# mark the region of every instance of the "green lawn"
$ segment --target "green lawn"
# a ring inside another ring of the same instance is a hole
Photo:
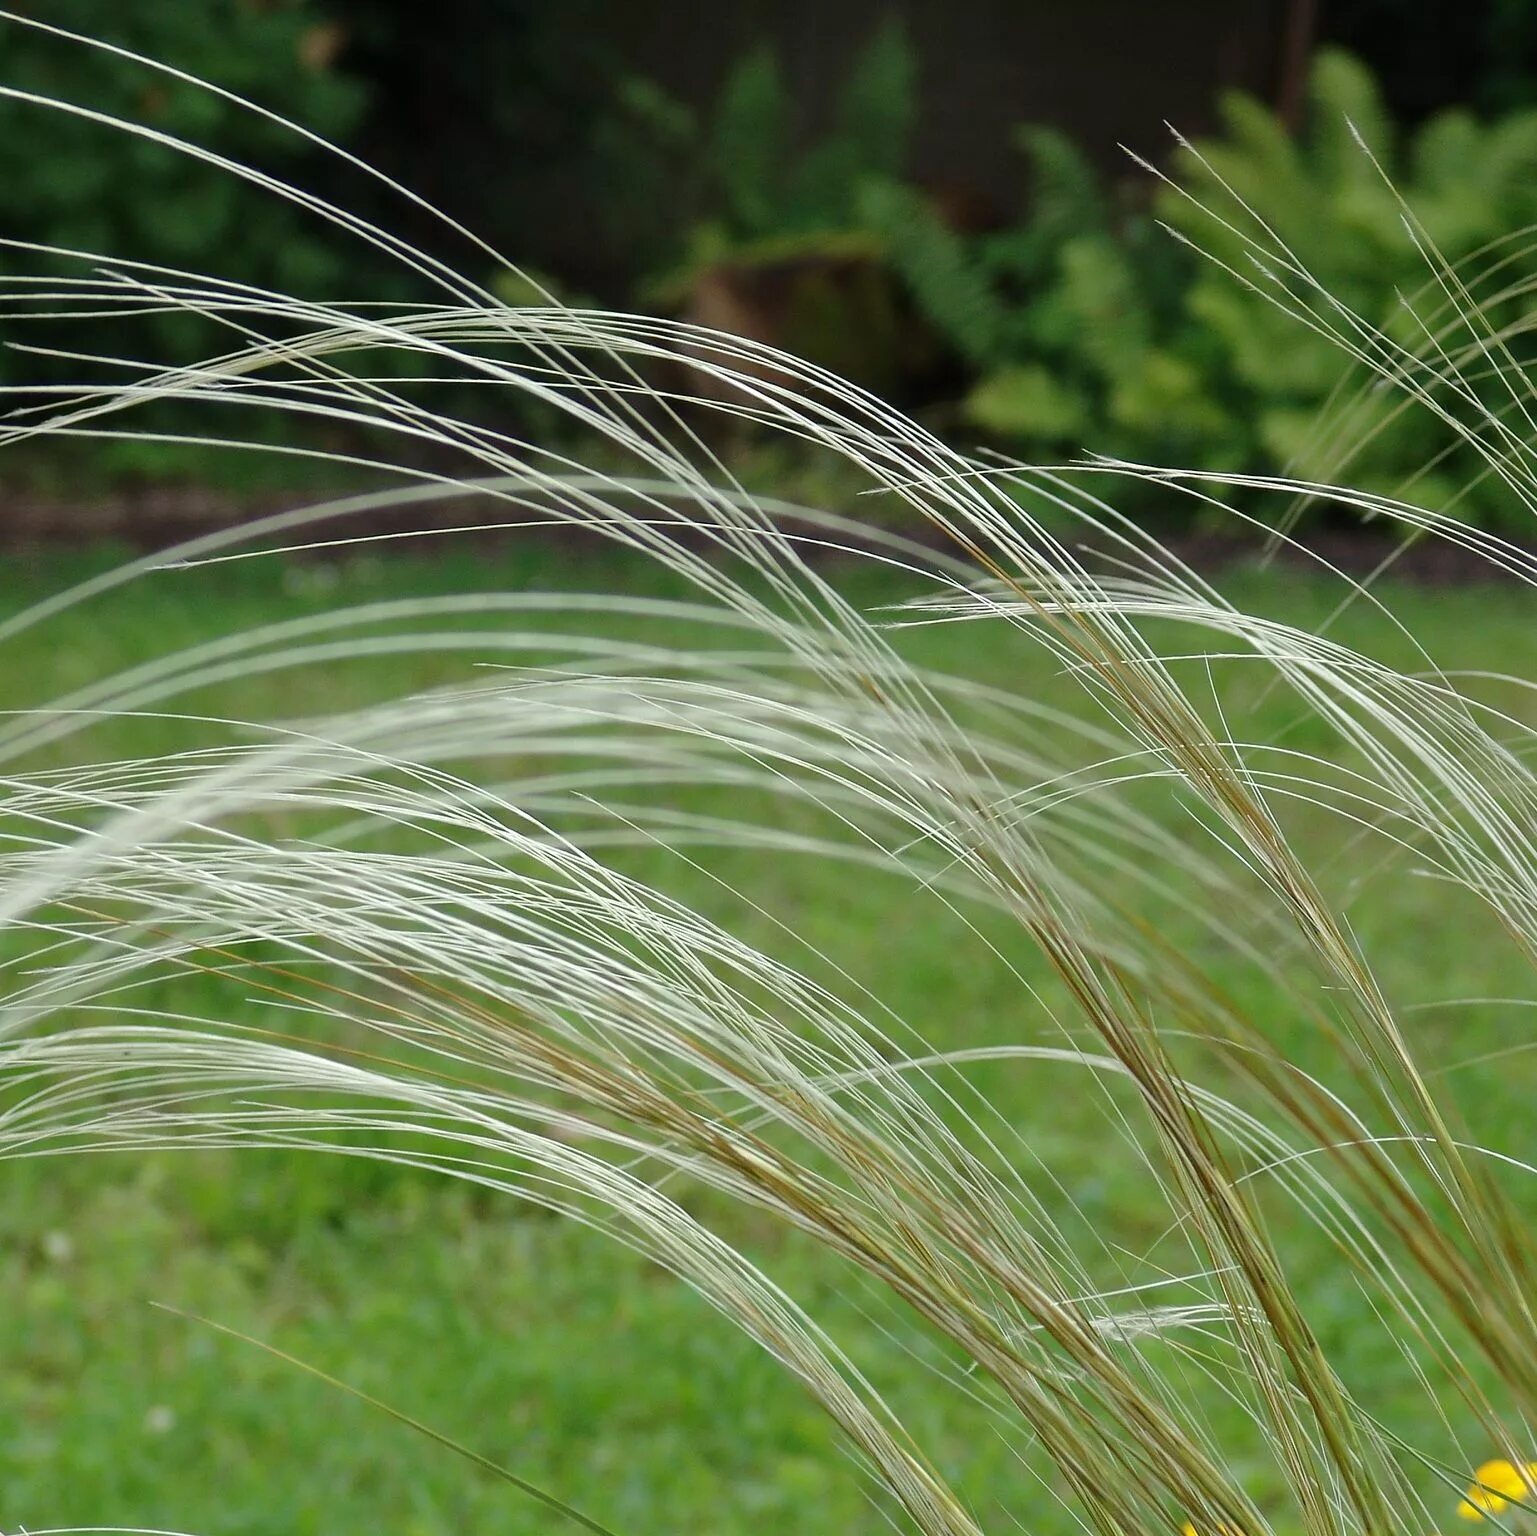
[[[685,1289],[602,1239],[522,1207],[378,1165],[274,1153],[6,1163],[0,1177],[0,1531],[88,1524],[153,1526],[201,1533],[535,1533],[565,1528],[546,1510],[380,1414],[274,1357],[176,1313],[196,1313],[267,1341],[433,1425],[592,1513],[623,1536],[872,1533],[889,1528],[821,1416],[790,1381]],[[994,925],[995,954],[899,882],[852,878],[846,868],[735,852],[698,874],[658,854],[635,862],[725,922],[800,961],[805,952],[757,910],[765,907],[939,1046],[1049,1038],[1010,965],[1050,989],[1022,938]],[[0,649],[0,706],[21,707],[202,636],[335,603],[479,587],[670,591],[647,567],[549,550],[348,563],[334,588],[315,570],[258,562],[199,573],[193,602],[170,572]],[[701,1199],[704,1208],[846,1341],[991,1529],[1071,1530],[1027,1462],[893,1346],[841,1271],[797,1240]],[[1393,999],[1530,997],[1531,977],[1518,956],[1426,879],[1368,881],[1349,915]],[[1059,1217],[1133,1250],[1156,1242],[1135,1168],[1105,1152],[1105,1104],[1086,1112],[1075,1079],[1045,1069],[989,1066],[973,1076],[1023,1138],[1020,1156],[1047,1162],[1065,1186]],[[1473,1111],[1485,1143],[1521,1154],[1535,1083],[1527,1057],[1461,1066],[1527,1040],[1529,1013],[1493,1002],[1411,1015],[1421,1049]],[[1490,588],[1385,591],[1441,665],[1537,677],[1537,629],[1522,591]],[[1380,1379],[1383,1416],[1422,1413],[1411,1374],[1333,1270],[1323,1239],[1295,1223],[1282,1244],[1326,1341],[1358,1381]],[[241,688],[240,711],[289,715],[465,676],[468,658],[447,654],[327,672],[324,684],[276,675]],[[962,625],[914,632],[903,643],[923,662],[1047,699],[1075,697],[1036,653]],[[1308,627],[1331,611],[1339,588],[1289,573],[1242,573],[1224,582],[1229,596]],[[1319,1047],[1241,961],[1191,934],[1196,960],[1263,1014],[1301,1062]],[[1,597],[9,609],[84,572],[92,559],[57,556],[12,564]],[[1314,725],[1295,731],[1296,704],[1253,688],[1242,730],[1329,751]],[[1375,654],[1406,662],[1409,647],[1368,605],[1355,606],[1334,632]],[[171,729],[140,724],[106,727],[88,739],[104,755],[144,750]],[[851,569],[845,585],[862,604],[901,596],[898,577]],[[1345,889],[1361,872],[1320,842],[1323,875]],[[1518,691],[1491,685],[1490,696],[1530,719],[1533,707]],[[1150,914],[1179,935],[1179,914]]]

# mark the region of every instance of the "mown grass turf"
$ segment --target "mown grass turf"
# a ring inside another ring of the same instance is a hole
[[[212,1153],[0,1165],[0,1530],[98,1523],[211,1532],[545,1532],[562,1528],[551,1512],[294,1366],[177,1313],[196,1313],[262,1339],[435,1426],[627,1533],[856,1533],[886,1528],[825,1422],[789,1380],[683,1288],[601,1238],[517,1205],[382,1165],[304,1155]],[[721,853],[697,871],[657,851],[630,861],[747,936],[806,964],[814,946],[939,1047],[1056,1038],[1009,966],[1054,995],[1023,939],[1000,922],[987,927],[996,956],[905,886],[816,861]],[[675,591],[649,566],[543,548],[300,566],[258,562],[153,579],[13,642],[0,653],[0,708],[26,707],[115,669],[211,635],[348,601],[476,588]],[[966,1417],[920,1365],[897,1354],[838,1267],[753,1216],[698,1202],[842,1337],[992,1529],[1009,1529],[1007,1510],[1043,1533],[1072,1529],[1032,1465]],[[1429,879],[1369,879],[1302,809],[1295,834],[1314,838],[1324,877],[1350,898],[1349,917],[1392,999],[1529,998],[1530,977],[1518,956]],[[1019,1158],[1048,1165],[1065,1188],[1053,1213],[1083,1235],[1154,1256],[1162,1225],[1131,1158],[1106,1150],[1107,1099],[1062,1069],[993,1064],[970,1075],[1020,1137]],[[1471,1113],[1484,1143],[1520,1156],[1533,1098],[1528,1056],[1486,1057],[1522,1046],[1531,1026],[1522,1007],[1489,1001],[1408,1015],[1418,1046]],[[1319,1234],[1280,1211],[1282,1250],[1316,1323],[1354,1384],[1378,1382],[1378,1409],[1403,1428],[1428,1410],[1404,1362],[1339,1275]],[[1524,592],[1474,587],[1387,593],[1440,665],[1537,676],[1537,633]],[[238,690],[241,715],[294,716],[465,675],[466,657],[434,656],[255,679]],[[910,633],[902,645],[925,663],[1062,703],[1078,695],[1039,655],[999,634],[960,625]],[[1286,997],[1171,910],[1144,910],[1308,1063],[1324,1051]],[[1236,601],[1310,628],[1331,613],[1339,586],[1291,573],[1236,573],[1224,585]],[[1330,741],[1286,696],[1237,683],[1243,734],[1329,753]],[[106,554],[13,562],[2,594],[8,610],[107,561]],[[1368,603],[1340,620],[1337,638],[1408,666],[1413,648]],[[149,750],[200,727],[129,721],[95,729],[89,749],[106,757]],[[857,601],[874,606],[905,594],[901,577],[852,567],[840,578]],[[1490,684],[1491,697],[1523,716],[1533,708],[1520,691]],[[212,980],[207,998],[179,994],[176,1006],[230,1007]]]

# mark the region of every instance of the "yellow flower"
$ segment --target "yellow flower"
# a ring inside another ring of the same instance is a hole
[[[1478,1521],[1499,1513],[1513,1503],[1523,1503],[1537,1491],[1537,1462],[1528,1462],[1522,1468],[1505,1460],[1493,1460],[1483,1464],[1474,1472],[1474,1482],[1457,1508],[1457,1514],[1465,1520]]]

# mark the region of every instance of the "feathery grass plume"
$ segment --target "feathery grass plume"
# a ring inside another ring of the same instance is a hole
[[[643,316],[500,304],[489,290],[361,220],[190,145],[173,145],[398,258],[431,295],[414,306],[308,302],[162,267],[52,249],[74,275],[0,278],[9,315],[91,317],[105,338],[74,388],[11,412],[4,438],[135,436],[139,408],[162,398],[207,409],[201,442],[239,444],[250,413],[293,420],[295,452],[381,470],[392,484],[200,538],[43,601],[0,624],[0,645],[33,626],[78,624],[112,586],[148,581],[187,601],[206,568],[298,548],[356,548],[347,519],[473,500],[477,525],[577,529],[654,563],[657,589],[579,599],[503,591],[346,606],[174,650],[13,714],[0,725],[5,1004],[0,1031],[0,1149],[7,1157],[171,1147],[304,1147],[431,1168],[592,1224],[674,1272],[781,1362],[843,1429],[897,1522],[929,1536],[1029,1525],[1134,1536],[1184,1529],[1387,1535],[1430,1530],[1490,1448],[1521,1464],[1537,1420],[1537,1323],[1520,1151],[1492,1144],[1422,1059],[1405,998],[1383,980],[1385,946],[1420,936],[1356,934],[1352,884],[1422,873],[1446,886],[1449,921],[1497,929],[1529,968],[1537,926],[1531,710],[1420,655],[1410,620],[1398,664],[1237,605],[1113,509],[1113,479],[970,460],[864,391],[759,344]],[[1527,384],[1509,334],[1484,329],[1472,279],[1428,259],[1441,302],[1417,351],[1381,335],[1316,290],[1251,210],[1235,209],[1259,286],[1465,438],[1522,501],[1533,491]],[[900,1017],[753,883],[790,865],[900,883],[914,924],[954,924],[957,966],[987,960],[1015,977],[1017,1014],[1005,1039],[972,1039],[965,1020]],[[947,1411],[1002,1438],[1021,1458],[1017,1506],[975,1508],[948,1454],[904,1425],[881,1366],[857,1358],[720,1213],[740,1204],[811,1244],[951,1395]],[[698,426],[708,415],[740,419],[839,458],[931,535],[920,539],[749,495]],[[987,1100],[1001,1064],[1074,1103],[1132,1188],[1140,1220],[1123,1231],[1053,1171],[1051,1147]],[[962,623],[1049,666],[1042,697],[993,688],[913,660],[911,630]],[[163,307],[194,311],[230,337],[218,356],[157,366],[112,351],[111,326]],[[242,721],[240,701],[261,678],[352,666],[365,681],[354,706],[319,717]],[[1433,509],[1274,479],[1243,490],[1333,497],[1471,548],[1528,582],[1530,556]],[[435,383],[468,385],[558,414],[562,430],[537,440],[505,416],[464,421],[436,408]],[[894,570],[911,597],[898,611],[862,612],[822,556],[836,551]],[[390,657],[426,651],[490,666],[404,698],[388,689]],[[1382,1347],[1354,1370],[1320,1314],[1341,1297]],[[1282,689],[1308,728],[1274,740],[1244,733],[1257,697]],[[1228,492],[1216,477],[1118,465],[1208,505]],[[697,897],[724,883],[763,919],[738,932]],[[1475,368],[1505,380],[1511,408],[1486,414],[1462,381]],[[119,727],[162,745],[115,757],[96,750]],[[304,429],[318,421],[376,449],[325,450]],[[418,361],[409,383],[378,363],[392,349]],[[1205,959],[1230,955],[1243,986],[1224,987]]]

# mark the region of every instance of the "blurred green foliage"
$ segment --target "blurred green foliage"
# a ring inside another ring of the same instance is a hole
[[[1086,451],[1225,473],[1276,472],[1398,495],[1495,527],[1519,510],[1508,490],[1466,446],[1435,456],[1448,435],[1426,412],[1517,409],[1436,276],[1440,263],[1458,264],[1513,363],[1526,362],[1526,285],[1536,264],[1513,233],[1537,223],[1537,108],[1484,119],[1458,108],[1403,128],[1367,69],[1336,49],[1316,55],[1306,128],[1294,137],[1264,103],[1235,93],[1221,102],[1219,134],[1176,151],[1160,189],[1148,178],[1109,185],[1072,140],[1045,125],[1020,128],[1025,213],[1004,223],[968,218],[908,175],[921,64],[899,22],[880,26],[856,55],[823,114],[807,114],[781,58],[766,44],[745,53],[701,108],[630,76],[591,33],[526,0],[474,0],[428,51],[412,45],[419,23],[378,0],[60,0],[30,13],[214,81],[365,155],[410,142],[421,160],[394,167],[407,183],[437,197],[432,164],[489,165],[511,145],[580,140],[537,173],[595,188],[609,240],[628,253],[634,287],[598,296],[672,311],[797,352],[913,406],[1024,458],[1058,462]],[[39,243],[178,267],[304,297],[404,295],[407,280],[392,261],[295,206],[160,141],[180,139],[305,188],[329,193],[336,166],[292,132],[169,75],[11,23],[0,23],[5,84],[142,126],[128,135],[86,114],[54,114],[15,96],[0,100],[0,231]],[[1285,303],[1338,303],[1341,324],[1375,327],[1412,353],[1446,349],[1468,380],[1459,402],[1441,384],[1421,403],[1375,383],[1364,366],[1258,292],[1252,237],[1282,241],[1296,272],[1267,265]],[[113,351],[143,361],[172,362],[230,344],[229,329],[186,313],[151,312],[110,338]],[[350,178],[337,199],[430,248],[443,236],[406,205],[372,206],[368,183]],[[554,194],[532,171],[510,169],[501,241],[519,255],[517,228]],[[32,388],[71,381],[80,363],[0,351],[0,384]],[[101,445],[97,479],[166,472],[166,449],[141,442]],[[91,353],[107,345],[90,328],[51,322],[46,335],[11,314],[3,339]],[[463,106],[427,135],[405,127],[446,89]],[[34,250],[0,251],[0,262],[33,272],[47,259]],[[479,92],[473,73],[483,66],[518,89]],[[574,293],[564,269],[545,267],[554,293]]]
[[[1450,306],[1439,272],[1454,266],[1480,302],[1483,325],[1503,330],[1506,361],[1524,363],[1525,283],[1535,264],[1511,235],[1537,222],[1537,110],[1515,110],[1485,122],[1464,108],[1440,112],[1409,132],[1394,121],[1377,82],[1354,56],[1327,48],[1314,58],[1305,129],[1294,136],[1266,104],[1237,92],[1221,100],[1219,134],[1175,151],[1164,182],[1108,184],[1069,137],[1045,125],[1017,130],[1029,178],[1023,216],[993,228],[968,227],[904,173],[915,105],[915,62],[900,26],[887,25],[857,57],[819,139],[801,142],[782,65],[768,48],[753,49],[731,70],[710,112],[698,116],[642,80],[625,87],[637,184],[657,207],[664,180],[686,187],[696,212],[637,297],[798,351],[922,406],[932,393],[934,341],[955,359],[949,382],[962,426],[1026,459],[1059,461],[1087,452],[1224,473],[1280,474],[1407,499],[1494,527],[1522,511],[1496,473],[1431,418],[1450,404],[1465,414],[1511,410],[1509,386],[1489,369],[1484,344]],[[1423,379],[1425,399],[1389,387],[1305,319],[1307,304],[1327,308],[1343,328],[1373,327],[1411,355],[1458,366],[1463,385]],[[1278,263],[1257,253],[1279,242],[1289,254],[1279,287],[1264,291]],[[830,275],[860,261],[858,285]],[[729,303],[701,305],[724,287]]]
[[[50,270],[66,280],[111,270],[152,297],[154,284],[174,280],[129,265],[141,262],[305,297],[329,297],[356,286],[358,254],[311,214],[174,146],[178,141],[300,186],[313,186],[318,155],[299,135],[212,92],[122,56],[9,21],[0,23],[5,87],[74,104],[79,112],[50,110],[13,95],[0,101],[0,228],[34,244],[0,252],[0,261],[22,273]],[[323,0],[69,0],[66,4],[30,6],[24,13],[210,81],[334,140],[345,140],[366,108],[366,88],[334,67],[347,37]],[[106,348],[151,364],[174,363],[239,344],[238,333],[185,311],[150,304],[105,342],[98,326],[50,321],[44,333],[12,313],[2,338],[13,347],[33,342],[94,354]],[[77,382],[86,365],[13,350],[0,351],[0,382],[32,389]],[[156,474],[173,461],[156,443],[98,444],[105,474]],[[86,255],[86,260],[51,258],[37,246]],[[155,422],[175,420],[174,413],[159,409]],[[103,118],[134,125],[127,133]]]
[[[697,113],[644,78],[624,80],[611,150],[629,169],[613,179],[631,187],[631,204],[664,214],[664,226],[642,243],[650,269],[638,282],[636,300],[794,353],[875,390],[900,393],[907,376],[922,366],[926,330],[910,325],[897,279],[858,203],[858,190],[875,180],[897,181],[904,173],[914,112],[915,61],[904,26],[890,20],[874,32],[850,63],[819,133],[808,135],[782,60],[768,44],[751,49],[730,69],[709,107]]]
[[[1466,110],[1444,110],[1407,135],[1392,121],[1373,76],[1351,55],[1325,50],[1313,65],[1311,129],[1299,142],[1285,134],[1270,112],[1243,96],[1225,102],[1223,138],[1180,153],[1177,186],[1160,197],[1160,211],[1170,224],[1215,260],[1201,265],[1184,297],[1184,313],[1217,347],[1209,391],[1249,428],[1241,443],[1252,467],[1284,466],[1301,479],[1336,481],[1445,510],[1490,527],[1522,514],[1520,500],[1465,447],[1434,458],[1447,439],[1431,412],[1507,414],[1525,384],[1507,373],[1534,360],[1524,335],[1537,266],[1528,232],[1537,220],[1537,110],[1523,109],[1482,123]],[[1364,364],[1351,370],[1337,345],[1262,299],[1240,279],[1254,270],[1248,244],[1261,220],[1290,254],[1293,271],[1272,269],[1288,294],[1317,305],[1323,294],[1338,324],[1357,333],[1355,318],[1383,333],[1410,378],[1429,392],[1419,403],[1397,389],[1369,387]],[[1419,370],[1405,358],[1425,360],[1435,376],[1455,369],[1455,384]]]
[[[276,176],[303,181],[310,148],[297,135],[207,91],[103,50],[87,50],[28,27],[5,21],[0,27],[7,88],[76,103],[83,114],[53,113],[16,98],[0,101],[0,219],[36,242],[118,258],[157,262],[289,292],[309,293],[343,282],[345,260],[300,211],[166,144],[174,138]],[[42,21],[65,22],[74,30],[214,82],[333,140],[345,139],[366,105],[364,87],[331,67],[345,36],[322,0],[72,0],[69,5],[34,7]],[[93,119],[106,115],[138,126],[127,134]]]
[[[866,233],[853,196],[869,177],[900,178],[905,168],[914,110],[915,61],[902,24],[891,20],[877,30],[855,58],[834,100],[826,129],[810,143],[800,141],[794,100],[779,56],[768,44],[753,48],[732,67],[709,111],[700,114],[666,95],[653,82],[631,78],[620,87],[624,114],[616,124],[631,142],[631,179],[660,208],[693,207],[694,216],[663,257],[661,274],[648,280],[651,291],[677,294],[702,267],[727,259],[777,261],[792,253],[845,252]],[[669,197],[654,196],[664,184],[675,188]]]
[[[1423,402],[1377,384],[1366,367],[1298,316],[1308,303],[1322,305],[1349,331],[1362,321],[1408,351],[1459,368],[1462,412],[1511,410],[1510,385],[1489,369],[1487,335],[1501,329],[1506,361],[1525,361],[1522,320],[1537,262],[1517,235],[1537,221],[1537,111],[1516,111],[1484,124],[1464,109],[1442,112],[1407,136],[1393,123],[1371,74],[1350,55],[1325,49],[1312,67],[1308,129],[1294,138],[1266,105],[1236,92],[1221,103],[1223,133],[1206,143],[1182,146],[1151,206],[1119,211],[1075,146],[1049,128],[1020,133],[1034,175],[1029,214],[1018,224],[978,237],[955,234],[919,191],[891,181],[866,186],[861,204],[922,312],[964,360],[974,379],[961,405],[970,426],[1025,457],[1051,458],[1086,450],[1163,464],[1236,472],[1275,472],[1399,496],[1493,527],[1522,513],[1520,504],[1467,446],[1436,456],[1449,437],[1426,413],[1446,405],[1452,386],[1434,383]],[[1469,328],[1437,275],[1449,264],[1477,296],[1482,316]],[[1267,274],[1279,276],[1286,313],[1265,295]],[[1290,253],[1283,270],[1273,254],[1277,241]]]

